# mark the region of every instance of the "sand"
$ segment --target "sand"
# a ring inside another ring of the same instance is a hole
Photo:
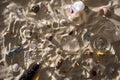
[[[0,80],[18,80],[28,69],[33,64],[39,62],[42,67],[35,73],[39,78],[39,80],[120,80],[120,65],[119,61],[120,57],[119,53],[120,43],[120,0],[86,0],[82,0],[86,7],[82,12],[78,12],[76,15],[72,16],[70,14],[70,8],[66,9],[67,5],[71,5],[80,0],[39,0],[34,1],[30,0],[1,0],[0,3],[1,8],[0,9],[0,52]],[[111,16],[105,16],[99,15],[99,9],[105,7],[110,7],[111,12]],[[40,5],[40,10],[36,13],[30,11],[31,6],[35,3]],[[15,48],[19,48],[13,53],[9,53],[10,49],[15,50]],[[114,3],[111,5],[111,1]],[[38,80],[37,78],[32,80]]]

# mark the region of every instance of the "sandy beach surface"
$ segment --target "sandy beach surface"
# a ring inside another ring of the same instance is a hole
[[[120,57],[120,0],[0,0],[0,80],[120,80],[120,63],[119,61]],[[79,11],[79,6],[74,5],[77,2],[81,4]],[[31,67],[37,64],[37,65],[41,66],[39,68],[35,67]],[[27,78],[30,76],[32,78]]]

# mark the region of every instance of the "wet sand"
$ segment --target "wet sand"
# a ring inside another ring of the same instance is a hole
[[[36,14],[32,13],[29,9],[34,2],[26,0],[1,0],[0,3],[1,6],[0,11],[0,48],[0,69],[1,67],[0,74],[0,80],[19,80],[22,74],[26,72],[29,67],[31,67],[31,64],[38,62],[41,63],[42,66],[35,75],[39,76],[39,80],[120,80],[120,67],[119,69],[120,64],[119,61],[120,57],[119,53],[120,43],[120,35],[119,37],[120,31],[120,0],[92,0],[86,1],[88,0],[83,0],[84,4],[88,7],[76,18],[72,20],[69,19],[69,10],[64,10],[63,7],[67,5],[72,4],[79,0],[69,0],[71,1],[63,0],[46,0],[36,1],[35,3],[40,5],[40,9]],[[105,6],[109,6],[110,1],[113,1],[111,16],[105,17],[98,15],[98,11],[100,7]],[[12,49],[18,48],[19,46],[21,51],[17,50],[15,53],[8,55],[8,52]],[[94,41],[101,37],[104,41],[100,44]],[[84,39],[85,33],[90,34]],[[97,47],[95,44],[101,45]],[[100,53],[97,55],[98,51]]]

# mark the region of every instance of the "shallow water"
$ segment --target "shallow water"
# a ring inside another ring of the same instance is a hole
[[[23,0],[17,1],[19,0],[1,0],[0,3],[1,7],[0,12],[0,33],[1,31],[0,38],[0,52],[1,50],[0,59],[0,79],[7,80],[18,80],[24,72],[25,73],[32,63],[40,62],[42,66],[36,74],[40,80],[84,80],[88,79],[97,80],[102,79],[107,80],[105,79],[112,80],[110,79],[116,80],[120,80],[119,73],[119,49],[120,39],[119,34],[120,27],[119,23],[120,23],[119,17],[120,15],[119,11],[120,7],[114,8],[115,13],[114,13],[109,17],[103,17],[97,14],[98,13],[93,10],[110,3],[106,0],[105,2],[100,0],[96,0],[94,5],[90,2],[85,0],[85,5],[87,5],[89,9],[82,12],[78,13],[74,16],[71,17],[69,10],[65,11],[64,7],[67,5],[71,5],[78,0],[73,1],[73,0],[69,1],[59,0],[61,1],[53,0],[43,0],[34,2],[34,1]],[[99,36],[104,37],[108,42],[107,49],[104,42],[98,43],[94,43],[99,45],[98,48],[91,46],[93,42],[94,38]],[[39,12],[35,13],[30,11],[31,6],[35,3],[40,6]],[[115,70],[114,73],[107,74],[110,72],[108,68],[112,66]],[[86,32],[90,33],[89,38],[85,41],[84,35]],[[92,75],[91,72],[95,68],[97,75],[95,76]],[[119,0],[114,0],[113,2],[116,7],[119,3]],[[93,53],[89,55],[84,52],[88,49]],[[11,56],[5,56],[10,50],[13,55]],[[104,55],[97,55],[97,51],[102,51]],[[22,45],[23,49],[17,49],[15,48]],[[64,23],[59,21],[64,19],[66,22]],[[101,2],[98,5],[97,1]],[[105,47],[106,49],[101,48]],[[58,66],[58,68],[55,67]],[[112,74],[112,76],[109,75]],[[90,0],[93,1],[95,0]],[[18,66],[13,66],[16,65]]]

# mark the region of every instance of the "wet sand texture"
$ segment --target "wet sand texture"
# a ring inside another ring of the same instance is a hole
[[[81,0],[22,0],[1,0],[0,3],[0,61],[0,80],[19,80],[23,74],[27,72],[31,67],[35,63],[40,63],[41,67],[37,70],[35,75],[34,80],[49,80],[120,80],[120,65],[119,61],[120,57],[119,52],[120,54],[120,0],[82,0],[85,5],[85,7],[82,11],[78,11],[75,15],[71,15],[74,13],[74,9],[71,13],[71,7],[68,7]]]

